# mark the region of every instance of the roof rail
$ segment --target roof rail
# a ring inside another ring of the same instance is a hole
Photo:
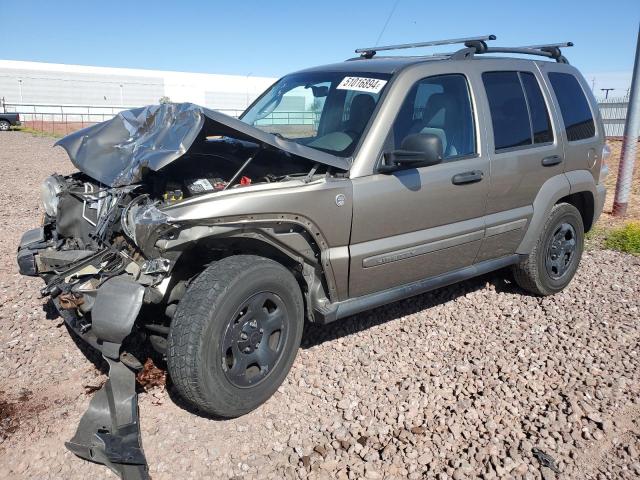
[[[535,45],[516,47],[481,47],[479,48],[474,45],[468,45],[451,55],[451,59],[458,59],[469,58],[476,54],[495,53],[507,53],[529,55],[541,56],[554,59],[559,63],[569,63],[565,56],[561,53],[561,48],[571,47],[575,45],[571,42]]]
[[[485,41],[497,39],[495,35],[484,35],[486,36],[471,37],[423,42],[405,44],[382,46],[362,48],[355,49],[355,53],[359,53],[362,58],[371,58],[379,51],[384,51],[405,49],[425,47],[455,44],[464,44],[468,48],[472,48],[480,50],[487,48]]]

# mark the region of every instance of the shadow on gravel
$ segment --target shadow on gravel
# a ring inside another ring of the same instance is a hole
[[[306,349],[380,325],[454,300],[465,295],[485,288],[487,283],[492,284],[496,292],[524,294],[522,290],[515,284],[509,270],[505,269],[445,287],[355,315],[328,325],[318,325],[306,322],[300,347]],[[64,325],[76,345],[86,358],[103,374],[108,374],[108,365],[99,352],[84,342],[64,322],[51,299],[43,307],[47,319],[53,320],[58,319],[62,321],[60,328]],[[227,419],[203,412],[182,399],[173,386],[171,378],[167,371],[165,387],[172,402],[177,406],[196,416],[212,420],[222,421]],[[159,369],[166,371],[166,364],[155,351],[149,348],[138,352],[138,358],[151,359]],[[137,392],[141,393],[145,389],[137,383]],[[133,347],[130,351],[137,350]]]
[[[54,320],[58,319],[61,322],[58,328],[64,328],[67,330],[68,334],[78,348],[82,353],[94,366],[97,370],[106,375],[108,372],[108,366],[106,362],[102,357],[101,354],[77,336],[75,332],[68,326],[58,311],[51,299],[49,299],[46,304],[43,305],[43,310],[48,320]]]
[[[306,322],[301,344],[301,348],[306,349],[380,325],[454,300],[459,297],[484,288],[488,282],[492,284],[497,292],[524,294],[522,290],[514,283],[509,268],[481,276],[399,301],[365,312],[344,319],[328,325],[319,325]]]

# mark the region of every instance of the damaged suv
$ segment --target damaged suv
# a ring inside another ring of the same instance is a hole
[[[488,47],[489,36],[360,50],[361,57],[288,75],[276,82],[237,119],[191,104],[166,104],[125,111],[108,121],[76,132],[58,141],[80,172],[68,176],[52,175],[41,186],[45,214],[42,226],[24,234],[17,254],[21,274],[42,276],[46,284],[41,293],[52,298],[68,325],[83,339],[101,351],[110,366],[110,381],[94,398],[69,448],[80,456],[109,465],[123,475],[145,464],[138,431],[133,372],[142,363],[122,343],[131,338],[149,343],[165,356],[173,383],[182,397],[200,410],[221,417],[236,417],[256,408],[274,393],[291,368],[301,339],[304,321],[327,323],[384,304],[505,267],[512,267],[517,284],[538,296],[560,292],[574,276],[582,253],[584,234],[595,222],[603,207],[606,146],[598,108],[582,76],[562,56],[559,45],[512,48]],[[419,57],[378,57],[375,50],[464,43],[457,53]],[[513,58],[483,57],[488,53],[515,53],[546,57],[556,62]]]

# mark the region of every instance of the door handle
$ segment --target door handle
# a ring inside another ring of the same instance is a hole
[[[563,160],[561,156],[559,155],[551,155],[553,156],[549,156],[542,159],[542,165],[545,166],[554,166],[560,164]]]
[[[470,171],[462,173],[457,174],[452,177],[452,183],[456,185],[475,183],[481,181],[483,178],[483,172],[478,170],[473,170],[475,171]]]

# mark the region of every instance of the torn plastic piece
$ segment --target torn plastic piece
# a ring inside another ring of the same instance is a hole
[[[123,340],[130,334],[141,307],[145,289],[128,276],[118,276],[108,280],[99,288],[92,312],[91,334],[97,339],[94,345],[100,349],[109,366],[109,378],[105,384],[92,399],[87,410],[81,420],[75,435],[66,445],[68,449],[82,458],[105,465],[118,474],[124,480],[149,480],[147,464],[142,447],[134,372],[120,361],[120,350]]]
[[[137,398],[135,391],[135,374],[127,367],[120,362],[104,356],[109,365],[109,378],[105,384],[94,396],[81,420],[76,433],[70,441],[65,443],[66,447],[75,454],[87,460],[103,464],[119,475],[124,480],[142,480],[149,479],[145,456],[141,444]]]
[[[533,456],[537,459],[542,467],[546,467],[550,469],[555,473],[560,473],[555,461],[550,455],[544,452],[536,447],[532,447],[532,452]]]

